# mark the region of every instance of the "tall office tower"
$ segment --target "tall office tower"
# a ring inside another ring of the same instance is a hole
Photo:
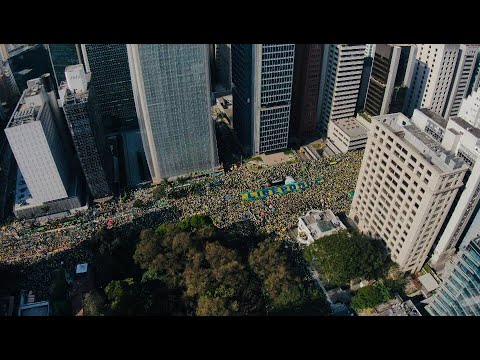
[[[138,124],[133,96],[132,85],[128,63],[127,44],[82,44],[82,53],[87,73],[92,73],[92,80],[105,132],[107,134],[138,128]]]
[[[417,44],[417,50],[415,68],[413,73],[412,82],[407,95],[404,112],[408,116],[412,116],[414,109],[421,108],[428,108],[438,114],[443,114],[448,104],[448,93],[455,74],[455,69],[459,48],[459,44]]]
[[[480,128],[480,89],[478,89],[471,93],[467,98],[463,99],[461,106],[459,110],[458,116],[462,118],[475,128]]]
[[[447,107],[442,115],[446,118],[457,115],[463,99],[467,96],[468,87],[473,73],[475,69],[474,68],[476,62],[477,54],[480,48],[478,45],[470,45],[460,44],[455,70],[455,74],[449,90]]]
[[[373,58],[374,56],[377,44],[364,44],[366,45],[365,50],[365,57],[369,57]]]
[[[417,272],[423,265],[459,189],[463,185],[462,180],[468,168],[461,159],[442,149],[441,144],[429,137],[412,123],[410,119],[400,113],[372,117],[372,127],[370,131],[349,215],[355,222],[361,231],[384,241],[394,261],[399,264],[402,271]]]
[[[65,68],[70,65],[83,64],[82,55],[80,44],[48,44],[47,47],[49,52],[50,60],[51,61],[57,87],[59,87],[63,80],[65,82]]]
[[[368,115],[373,116],[381,115],[391,113],[402,112],[407,91],[410,85],[411,80],[415,64],[416,53],[417,47],[409,45],[383,44],[376,44],[372,73],[371,74],[364,110]]]
[[[153,183],[158,183],[164,178],[174,177],[195,172],[211,170],[219,164],[214,129],[214,123],[211,117],[209,60],[208,45],[202,44],[128,44],[128,54],[136,106],[145,152]]]
[[[437,272],[441,272],[446,260],[455,252],[457,244],[461,242],[472,223],[479,208],[480,190],[480,158],[480,150],[478,145],[480,141],[480,129],[474,128],[460,117],[452,116],[448,121],[427,109],[415,110],[412,119],[414,124],[432,138],[442,142],[442,147],[458,157],[462,158],[469,168],[464,179],[464,185],[459,191],[447,216],[448,221],[444,223],[439,233],[430,262]]]
[[[290,139],[295,138],[300,141],[308,139],[315,135],[316,131],[317,108],[320,88],[320,79],[322,64],[323,44],[295,44],[295,54],[292,98],[290,128]]]
[[[368,56],[364,58],[364,62],[360,84],[359,93],[357,99],[356,107],[355,111],[360,112],[364,109],[369,82],[372,70],[373,62],[373,57]]]
[[[425,308],[430,315],[435,316],[480,316],[480,237],[478,237],[462,245],[460,251],[449,261],[444,272],[440,286],[435,292],[432,297],[428,299],[428,304]]]
[[[46,48],[43,44],[37,44],[30,46],[25,46],[17,48],[9,53],[8,63],[20,93],[22,93],[27,87],[27,81],[37,78],[44,74],[48,73],[53,74],[53,70],[51,64],[48,52]]]
[[[227,91],[231,91],[232,85],[232,72],[231,49],[231,44],[215,44],[215,61],[216,79],[216,83],[221,86],[222,90]]]
[[[234,86],[232,93],[234,105],[233,110],[234,125],[245,153],[249,155],[279,150],[287,148],[290,116],[294,64],[295,50],[295,44],[232,44],[232,79]]]
[[[318,113],[317,128],[322,135],[326,135],[330,120],[349,118],[354,116],[359,93],[364,62],[365,48],[365,44],[353,45],[355,44],[325,44],[320,87],[319,109]]]
[[[106,149],[104,136],[95,100],[94,92],[91,86],[91,74],[85,74],[84,67],[82,64],[68,66],[65,69],[65,76],[66,80],[60,89],[61,100],[65,116],[80,164],[91,194],[94,199],[103,199],[111,196],[111,191],[107,175],[106,157]]]
[[[477,54],[477,58],[472,75],[470,82],[469,87],[467,94],[469,95],[473,92],[479,89],[480,85],[480,50]]]
[[[33,79],[28,82],[28,87],[24,92],[5,130],[6,135],[22,175],[30,193],[36,203],[43,203],[68,197],[68,189],[71,178],[69,163],[63,143],[59,141],[60,137],[54,119],[54,115],[50,107],[48,96],[39,79]]]

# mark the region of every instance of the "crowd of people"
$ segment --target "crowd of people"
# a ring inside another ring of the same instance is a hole
[[[246,164],[217,178],[192,180],[187,184],[181,184],[181,191],[172,187],[167,188],[167,196],[163,199],[156,198],[154,187],[145,188],[134,190],[119,199],[108,202],[96,204],[87,211],[68,218],[55,220],[41,226],[32,221],[18,220],[2,228],[0,232],[0,265],[17,264],[26,269],[37,263],[42,263],[50,269],[91,260],[91,255],[82,243],[92,237],[102,227],[113,228],[122,226],[131,229],[153,228],[163,222],[175,222],[185,217],[201,213],[209,215],[217,227],[222,228],[234,226],[241,228],[246,221],[252,224],[256,230],[278,237],[285,237],[288,230],[296,225],[298,218],[310,209],[330,209],[335,213],[348,212],[351,200],[347,193],[354,190],[363,155],[361,151],[338,155],[334,158],[324,158],[307,162],[287,163],[263,168],[253,167]],[[255,191],[261,189],[269,180],[284,179],[289,175],[297,181],[314,181],[321,176],[325,181],[298,192],[293,192],[283,195],[273,195],[261,200],[242,201],[241,194],[246,191]],[[27,287],[48,283],[52,275],[49,271],[36,270],[28,275]],[[49,258],[55,262],[45,262]],[[175,196],[168,195],[175,192]]]

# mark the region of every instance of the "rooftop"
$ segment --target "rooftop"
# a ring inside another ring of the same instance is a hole
[[[362,125],[354,118],[350,118],[336,120],[332,120],[345,134],[351,138],[360,137],[367,137],[367,129]]]
[[[418,279],[422,285],[426,290],[428,292],[434,291],[436,289],[440,286],[433,276],[429,273],[426,274],[421,276]]]
[[[299,221],[304,222],[301,226],[303,228],[303,224],[305,225],[307,230],[312,238],[316,240],[324,236],[330,235],[339,230],[346,229],[345,225],[338,218],[331,210],[328,209],[323,211],[317,210],[312,210],[308,212],[304,217],[300,217]],[[312,240],[307,240],[303,242],[311,243]],[[299,226],[299,232],[303,232],[302,231]]]
[[[395,114],[380,115],[372,118],[389,128],[395,135],[401,138],[432,164],[438,168],[441,172],[450,172],[461,168],[462,166],[466,166],[463,160],[442,147],[441,143],[435,140],[430,137],[420,129],[414,125],[410,119],[401,113],[393,113]]]
[[[447,120],[441,116],[431,110],[426,108],[421,108],[423,109],[417,109],[432,120],[444,129],[446,128],[447,124]]]
[[[453,116],[449,118],[468,132],[469,132],[477,138],[480,138],[480,129],[474,127],[466,121],[460,117],[458,116]]]

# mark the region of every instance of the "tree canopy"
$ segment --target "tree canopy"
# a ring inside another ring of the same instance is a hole
[[[386,302],[394,297],[394,293],[389,290],[382,281],[375,282],[375,284],[361,288],[357,291],[355,295],[352,299],[351,306],[356,310],[362,310],[375,307],[376,306]]]
[[[316,241],[305,249],[304,254],[306,260],[314,264],[328,283],[334,285],[343,285],[348,283],[352,279],[360,277],[368,279],[374,279],[382,277],[385,273],[389,264],[385,259],[384,252],[381,243],[366,236],[355,232],[351,233],[346,231],[342,231],[335,234],[324,237]]]

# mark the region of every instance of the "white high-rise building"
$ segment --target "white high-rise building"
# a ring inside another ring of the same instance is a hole
[[[29,191],[36,203],[43,203],[68,197],[68,185],[70,178],[69,163],[66,152],[54,119],[54,114],[49,103],[49,98],[39,79],[28,80],[27,86],[5,130],[7,138]]]
[[[372,118],[372,125],[369,135],[349,215],[357,225],[360,231],[383,240],[391,255],[392,260],[399,264],[402,271],[416,272],[420,270],[424,263],[460,187],[463,185],[463,179],[468,167],[463,160],[443,149],[440,143],[432,139],[412,123],[411,119],[400,113],[376,116]]]
[[[448,104],[445,111],[442,115],[446,118],[457,115],[463,99],[466,97],[471,78],[474,71],[474,67],[476,63],[477,54],[480,48],[478,45],[469,45],[461,44],[459,50],[455,75],[450,90]]]
[[[135,103],[148,166],[154,183],[158,183],[164,178],[176,177],[193,173],[213,170],[218,164],[218,159],[213,120],[211,116],[211,94],[208,44],[128,44],[127,49]]]
[[[462,158],[469,167],[465,181],[465,186],[457,198],[448,218],[444,228],[436,245],[430,261],[437,271],[441,271],[445,262],[455,251],[456,247],[462,239],[464,233],[467,229],[469,224],[475,215],[480,198],[480,129],[475,128],[460,117],[452,116],[448,121],[436,114],[426,109],[415,110],[412,119],[413,123],[432,138],[441,141],[443,148],[450,152],[458,157]]]
[[[480,89],[475,90],[472,94],[463,100],[461,106],[459,110],[458,116],[462,118],[475,128],[480,128]]]
[[[438,114],[443,114],[448,104],[448,97],[451,84],[455,74],[455,70],[459,48],[459,44],[417,44],[416,66],[414,71],[410,88],[406,98],[404,113],[410,116],[413,114],[414,109],[427,108]]]
[[[328,125],[331,120],[335,120],[354,117],[361,81],[365,55],[365,44],[326,44],[325,47],[320,87],[320,95],[318,107],[318,111],[319,117],[317,123],[317,128],[321,134],[326,135],[328,130]]]

